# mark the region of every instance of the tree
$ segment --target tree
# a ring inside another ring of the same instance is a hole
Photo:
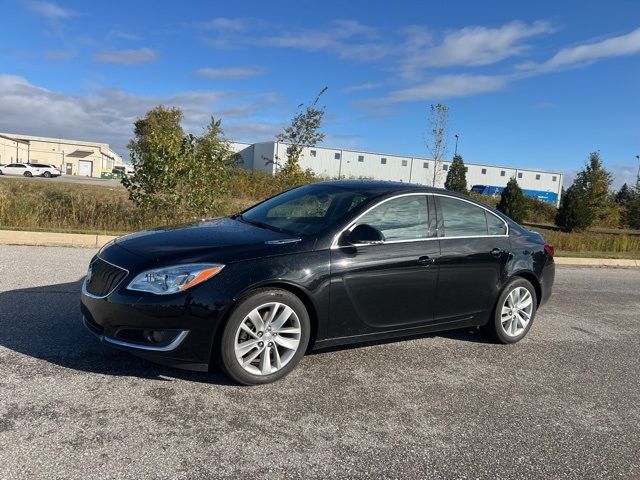
[[[291,124],[283,129],[283,131],[276,136],[276,141],[288,144],[286,151],[286,162],[279,171],[280,175],[290,178],[297,178],[305,175],[299,164],[300,158],[305,147],[312,147],[324,140],[325,134],[320,131],[325,111],[323,107],[318,107],[320,97],[327,91],[328,87],[324,87],[310,104],[306,106],[303,104],[298,105],[298,111],[291,120]],[[279,160],[276,158],[276,167]]]
[[[584,169],[578,173],[574,182],[584,194],[587,202],[588,207],[591,211],[594,220],[604,218],[607,214],[612,202],[609,191],[610,186],[612,182],[612,174],[603,168],[599,152],[591,152],[588,161]]]
[[[523,221],[527,214],[527,203],[523,193],[518,184],[516,179],[512,177],[507,184],[501,195],[501,199],[497,206],[497,209],[519,223]]]
[[[584,230],[592,224],[593,220],[593,212],[589,206],[587,195],[580,183],[574,182],[570,188],[562,195],[561,202],[555,222],[563,231],[570,232],[576,230]]]
[[[446,154],[447,150],[448,128],[448,106],[439,103],[435,105],[430,105],[429,116],[429,130],[427,139],[425,139],[425,143],[431,157],[434,161],[434,166],[432,176],[432,186],[436,186],[442,174],[442,161]]]
[[[455,155],[449,168],[445,182],[445,189],[467,194],[468,193],[466,177],[466,168],[463,159],[461,155]]]
[[[615,199],[616,203],[621,205],[625,205],[632,200],[637,196],[637,192],[636,192],[625,183],[616,194]]]
[[[631,228],[640,229],[640,195],[636,194],[626,205],[625,211],[623,213],[623,223],[627,226]]]
[[[226,192],[227,167],[235,163],[237,157],[231,150],[223,134],[220,120],[212,120],[201,136],[185,135],[181,126],[182,114],[180,109],[160,106],[148,111],[144,118],[137,120],[134,125],[134,137],[129,143],[130,159],[134,169],[134,176],[122,180],[129,193],[130,199],[143,209],[159,211],[168,210],[193,218],[200,218],[208,213],[214,205]]]

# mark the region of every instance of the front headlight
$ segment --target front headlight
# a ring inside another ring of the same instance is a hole
[[[225,265],[217,264],[186,264],[145,271],[134,278],[127,287],[128,290],[140,291],[153,293],[159,295],[163,295],[175,293],[183,291],[211,278],[221,271]]]

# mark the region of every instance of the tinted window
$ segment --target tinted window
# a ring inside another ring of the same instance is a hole
[[[485,212],[489,235],[507,235],[507,230],[505,222],[503,221],[495,215],[486,211]]]
[[[442,212],[444,224],[444,237],[450,237],[473,236],[486,236],[488,233],[487,220],[485,216],[485,210],[470,203],[448,197],[438,197]]]
[[[355,207],[370,197],[372,193],[325,185],[308,185],[285,192],[262,203],[242,213],[241,220],[268,228],[296,235],[311,235],[317,233],[330,226],[334,225],[341,220]]]
[[[386,241],[394,241],[411,240],[425,238],[429,237],[428,226],[428,213],[426,196],[420,195],[411,195],[396,198],[385,202],[375,207],[359,219],[356,224],[367,224],[376,228],[382,232]]]

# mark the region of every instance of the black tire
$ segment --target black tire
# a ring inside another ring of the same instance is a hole
[[[220,367],[230,378],[243,385],[254,385],[270,383],[282,378],[294,369],[306,352],[310,336],[310,319],[304,304],[297,296],[286,290],[272,288],[258,289],[239,301],[230,314],[226,323],[218,344],[214,346],[214,354]],[[271,302],[279,302],[291,308],[296,314],[300,324],[300,341],[297,349],[287,364],[272,374],[261,375],[253,374],[242,367],[236,358],[235,351],[236,334],[241,324],[252,310]]]
[[[27,171],[28,172],[24,172],[24,176],[27,177],[31,177],[33,176],[31,172]]]
[[[496,303],[493,314],[489,321],[485,326],[483,330],[490,336],[499,343],[508,344],[516,343],[526,336],[533,324],[537,309],[537,297],[535,289],[529,281],[521,277],[517,277],[509,281],[504,288]],[[506,299],[515,288],[523,287],[529,291],[532,301],[532,308],[531,317],[528,323],[522,332],[517,335],[513,336],[506,333],[502,323],[502,309]]]
[[[46,172],[42,175],[46,178],[50,178],[52,176],[50,172],[46,171],[48,172]]]

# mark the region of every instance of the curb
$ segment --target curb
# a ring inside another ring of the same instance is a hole
[[[614,267],[633,268],[640,267],[640,260],[630,259],[617,259],[595,258],[565,257],[554,257],[554,260],[557,265],[584,266],[609,267]]]
[[[88,234],[71,234],[65,233],[43,232],[0,230],[0,244],[34,246],[65,246],[89,248],[99,248],[108,242],[118,237],[117,236]],[[640,260],[630,259],[583,258],[575,257],[555,257],[554,260],[557,265],[579,266],[637,268],[640,267]]]
[[[0,230],[0,244],[15,245],[40,246],[67,246],[89,248],[99,248],[113,239],[117,238],[116,236],[89,234],[77,234],[46,232]]]

